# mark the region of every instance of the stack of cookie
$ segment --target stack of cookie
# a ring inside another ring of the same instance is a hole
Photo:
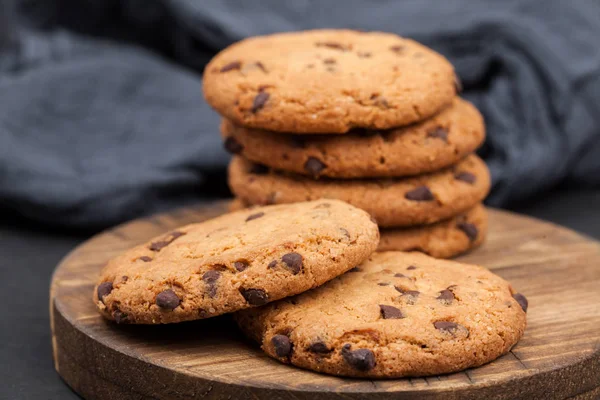
[[[221,127],[225,148],[235,155],[229,167],[229,185],[238,199],[233,207],[287,203],[326,198],[340,199],[368,211],[382,228],[380,250],[419,250],[436,257],[452,257],[483,242],[487,227],[487,214],[481,203],[490,189],[490,177],[485,163],[473,153],[483,142],[485,134],[483,119],[474,106],[457,96],[459,85],[452,66],[444,57],[411,40],[380,32],[367,33],[344,30],[319,30],[297,33],[288,33],[247,39],[222,51],[207,66],[204,76],[204,93],[207,100],[224,118]]]

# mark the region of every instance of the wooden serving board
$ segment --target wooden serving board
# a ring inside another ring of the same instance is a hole
[[[513,283],[514,287],[529,298],[528,326],[523,338],[510,353],[485,366],[449,375],[416,379],[376,380],[344,379],[315,373],[282,364],[264,355],[259,348],[242,336],[228,316],[193,322],[160,326],[118,326],[101,318],[91,300],[94,283],[103,264],[117,253],[180,225],[204,220],[225,212],[227,202],[207,206],[187,208],[128,223],[100,234],[73,250],[57,267],[51,283],[50,306],[55,369],[73,389],[87,399],[258,399],[401,399],[600,399],[600,247],[598,242],[556,225],[502,211],[491,210],[489,238],[484,246],[460,259],[486,266]]]

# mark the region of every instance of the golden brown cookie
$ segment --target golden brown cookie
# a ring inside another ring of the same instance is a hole
[[[378,251],[419,251],[437,258],[451,258],[474,248],[483,243],[487,234],[488,220],[487,212],[481,203],[473,208],[454,217],[433,224],[404,228],[387,228],[380,231],[381,236]]]
[[[450,104],[457,91],[453,67],[443,56],[420,44],[393,34],[378,32],[361,32],[349,30],[315,30],[302,32],[282,33],[245,39],[228,47],[215,56],[205,69],[203,77],[203,91],[207,102],[225,117],[243,126],[283,132],[308,133],[344,133],[353,128],[388,129],[426,119]]]
[[[323,176],[341,178],[382,177],[397,177],[420,174],[435,171],[454,164],[479,147],[485,138],[485,129],[482,117],[475,107],[465,100],[456,98],[452,105],[430,119],[408,126],[385,131],[356,130],[344,135],[285,135],[280,133],[248,128],[237,125],[228,120],[223,120],[221,127],[225,148],[235,154],[239,154],[252,161],[277,169],[317,177]]]
[[[527,300],[523,295],[516,293],[508,282],[482,267],[433,258],[420,253],[383,252],[374,254],[360,266],[316,289],[260,308],[245,310],[235,315],[241,329],[258,342],[268,355],[282,362],[324,373],[343,376],[378,378],[391,378],[451,373],[485,364],[508,352],[523,335],[526,325]]]
[[[378,228],[367,213],[341,201],[333,200],[319,201],[257,208],[224,215],[202,223],[187,225],[134,248],[109,262],[102,272],[93,293],[93,299],[103,316],[121,323],[155,324],[176,322],[205,318],[260,305],[316,287],[354,267],[365,259],[376,249],[379,238]]]
[[[428,224],[446,219],[472,208],[484,199],[490,188],[490,179],[489,172],[484,162],[475,155],[469,155],[454,166],[440,171],[408,178],[384,178],[368,180],[335,180],[322,178],[317,180],[297,175],[275,172],[239,157],[234,157],[229,167],[229,184],[234,194],[249,204],[278,204],[312,200],[323,198],[335,198],[345,201],[370,213],[382,227],[401,227]]]

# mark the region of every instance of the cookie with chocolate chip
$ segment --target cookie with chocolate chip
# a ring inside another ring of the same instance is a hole
[[[478,204],[477,206],[451,218],[433,224],[402,228],[388,228],[380,230],[381,238],[377,251],[419,251],[437,258],[451,258],[477,247],[483,243],[487,233],[488,219],[487,212],[482,204]]]
[[[490,175],[485,163],[475,155],[470,155],[451,167],[435,172],[412,177],[400,178],[383,178],[367,180],[352,179],[338,180],[322,178],[317,180],[307,177],[294,174],[274,171],[255,173],[253,163],[239,156],[234,157],[229,167],[229,184],[235,195],[247,204],[278,204],[327,198],[334,198],[345,201],[370,213],[381,227],[402,227],[435,223],[466,211],[482,201],[490,190]]]
[[[323,373],[343,376],[377,378],[391,378],[445,374],[485,364],[508,352],[523,335],[526,325],[527,300],[522,294],[516,293],[509,283],[483,267],[432,258],[421,253],[383,252],[374,254],[359,267],[311,291],[258,308],[245,310],[235,314],[239,326],[250,337],[257,341],[268,355],[282,362]]]
[[[467,101],[457,98],[452,105],[430,119],[405,127],[382,131],[354,130],[344,135],[295,135],[242,127],[225,118],[221,125],[224,146],[231,154],[239,154],[252,161],[272,168],[314,177],[353,178],[410,176],[439,170],[458,162],[468,154],[476,150],[483,142],[485,135],[483,120],[476,108]]]
[[[281,132],[336,134],[345,133],[354,128],[389,129],[413,123],[428,118],[450,104],[457,91],[455,73],[451,64],[440,54],[412,40],[388,33],[345,30],[314,30],[301,32],[281,33],[245,39],[228,47],[215,56],[206,67],[203,76],[203,92],[207,102],[226,118],[244,126]]]
[[[200,223],[184,226],[155,238],[130,250],[110,261],[102,271],[93,292],[93,300],[103,316],[118,323],[149,324],[169,323],[206,318],[264,304],[314,288],[354,267],[363,261],[376,249],[379,239],[378,227],[365,212],[339,200],[320,200],[311,202],[261,207],[231,213]]]

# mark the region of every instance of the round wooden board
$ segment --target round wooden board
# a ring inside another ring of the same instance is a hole
[[[553,224],[501,211],[491,210],[489,239],[482,247],[459,259],[486,266],[513,283],[514,287],[529,298],[528,326],[523,338],[510,353],[485,366],[449,375],[414,379],[380,380],[344,379],[315,373],[282,364],[265,356],[257,346],[244,339],[228,316],[199,321],[163,326],[119,326],[100,317],[91,299],[91,293],[99,272],[106,261],[124,250],[180,225],[204,220],[225,212],[227,202],[206,206],[187,208],[131,222],[97,235],[71,252],[56,269],[51,283],[50,304],[54,360],[57,371],[73,389],[87,399],[191,399],[248,399],[253,398],[286,399],[364,398],[375,399],[592,399],[600,398],[600,243]]]

